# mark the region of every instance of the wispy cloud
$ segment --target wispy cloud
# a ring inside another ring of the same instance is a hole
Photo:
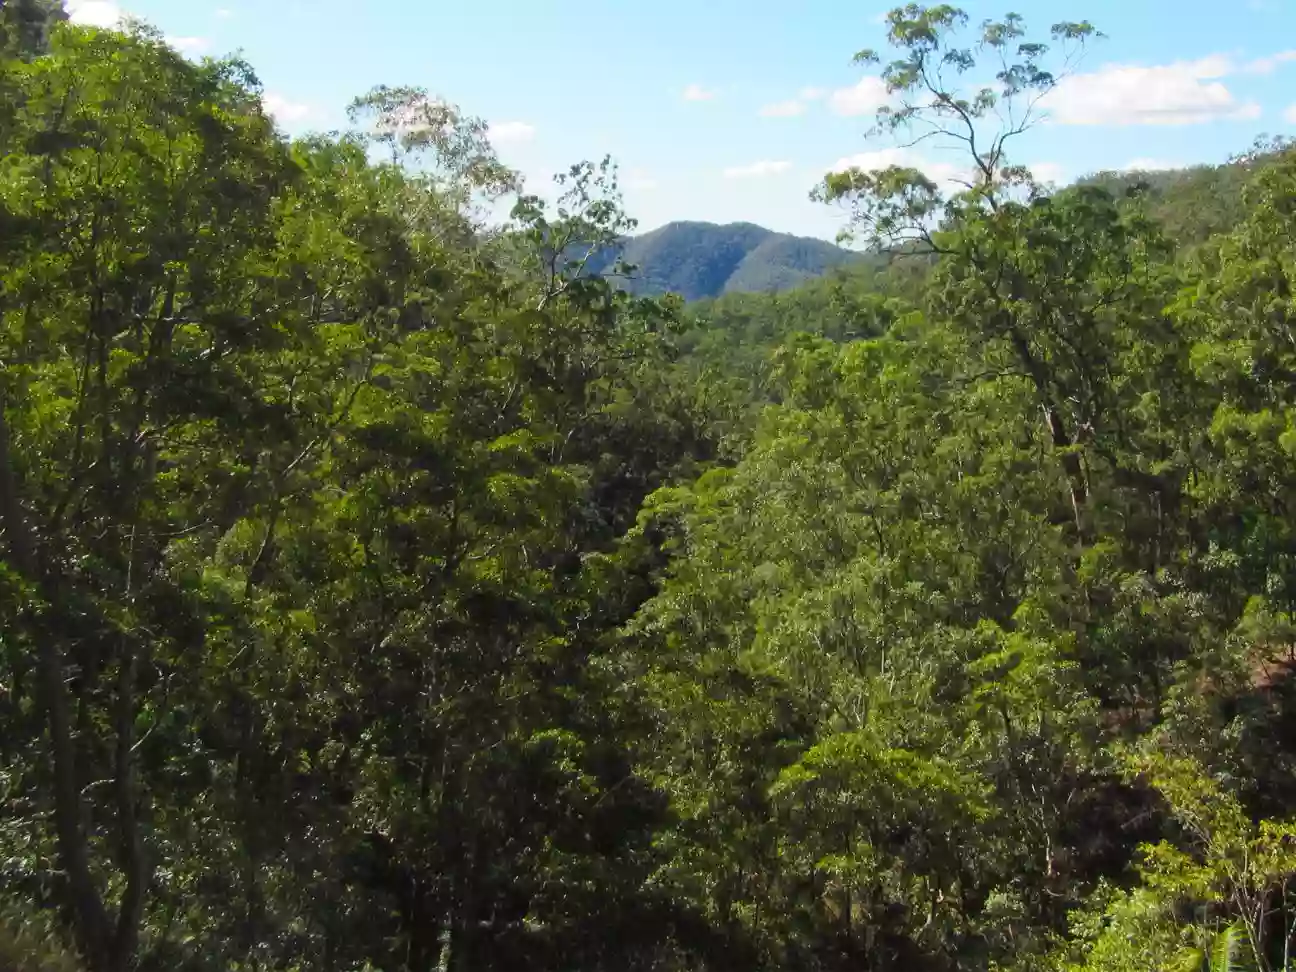
[[[526,122],[516,121],[499,122],[488,125],[488,137],[492,143],[496,145],[517,144],[531,141],[536,133],[536,127]]]
[[[1035,179],[1041,183],[1063,184],[1066,180],[1066,170],[1061,164],[1052,162],[1039,162],[1028,165]]]
[[[885,84],[880,78],[870,76],[863,79],[853,86],[833,91],[829,96],[829,105],[836,114],[847,117],[871,114],[887,103],[889,96]]]
[[[769,177],[787,172],[791,169],[791,163],[787,161],[762,160],[745,165],[730,167],[723,170],[723,176],[727,179],[743,179]]]
[[[1243,65],[1242,70],[1247,73],[1265,75],[1270,74],[1279,67],[1290,62],[1296,61],[1296,50],[1286,50],[1268,56],[1255,59]]]
[[[1234,119],[1254,119],[1260,115],[1260,106],[1254,102],[1240,102],[1220,79],[1236,71],[1235,66],[1227,56],[1213,55],[1201,59],[1154,66],[1110,64],[1090,73],[1073,75],[1064,79],[1042,102],[1057,123],[1072,125],[1182,125]]]
[[[889,147],[882,149],[856,154],[839,159],[825,171],[835,173],[856,169],[866,172],[877,171],[895,166],[916,169],[941,187],[945,192],[955,192],[965,190],[969,181],[975,176],[966,166],[931,159],[912,148],[902,147]],[[1064,184],[1067,179],[1067,171],[1060,163],[1042,161],[1027,165],[1036,180],[1042,183]]]
[[[967,172],[961,167],[951,163],[933,161],[908,148],[891,147],[845,157],[838,160],[826,171],[835,173],[856,169],[867,172],[898,166],[917,169],[935,182],[945,184],[947,188],[964,188],[957,183],[967,179]]]
[[[1256,101],[1239,99],[1222,79],[1239,74],[1268,75],[1287,63],[1296,62],[1296,48],[1241,62],[1222,54],[1158,65],[1107,64],[1094,71],[1067,76],[1041,103],[1055,122],[1068,125],[1186,125],[1225,120],[1249,120],[1259,117],[1262,109]],[[871,115],[890,101],[884,81],[871,75],[852,86],[828,93],[828,103],[836,114],[848,117]],[[799,101],[811,100],[808,92],[803,92]]]
[[[200,54],[210,49],[210,43],[205,37],[181,36],[175,37],[169,36],[164,39],[172,47],[186,54]]]
[[[1150,157],[1140,157],[1131,160],[1117,170],[1127,172],[1151,172],[1168,170],[1182,167],[1181,164],[1167,160]]]
[[[767,104],[760,109],[761,117],[780,118],[798,117],[808,111],[809,103],[817,101],[827,96],[829,92],[822,88],[809,86],[801,89],[795,97]]]
[[[685,101],[696,102],[708,101],[714,99],[716,92],[695,83],[687,86],[684,90],[682,96]]]
[[[1285,120],[1293,124],[1296,124],[1296,103],[1294,103],[1285,110],[1284,115]]]
[[[229,8],[222,7],[214,10],[213,15],[219,19],[231,19],[234,15],[234,11]]]
[[[67,5],[69,18],[74,24],[107,28],[116,27],[124,17],[124,12],[120,6],[110,0],[71,0]]]
[[[806,110],[806,106],[801,100],[792,99],[765,105],[759,110],[762,117],[784,118],[802,115]]]
[[[277,93],[269,92],[263,96],[263,104],[267,113],[271,115],[281,124],[290,125],[307,121],[317,116],[317,111],[313,106],[299,102],[295,102]]]

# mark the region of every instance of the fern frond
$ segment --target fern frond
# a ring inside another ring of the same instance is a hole
[[[1255,953],[1248,933],[1245,927],[1238,923],[1234,923],[1221,930],[1215,937],[1210,953],[1209,972],[1259,972],[1255,959]]]

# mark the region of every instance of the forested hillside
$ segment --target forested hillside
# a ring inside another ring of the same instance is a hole
[[[710,370],[713,384],[742,379],[741,400],[758,407],[777,392],[767,381],[771,357],[794,334],[827,336],[837,342],[884,334],[898,315],[922,304],[936,254],[908,249],[903,255],[864,253],[861,260],[832,268],[786,292],[734,292],[690,302],[684,311],[691,325],[676,343],[686,353],[688,367]],[[1080,179],[1074,188],[1096,187],[1109,194],[1122,212],[1145,216],[1170,245],[1180,248],[1180,257],[1219,234],[1235,229],[1248,213],[1244,192],[1258,169],[1280,162],[1293,145],[1289,139],[1265,139],[1226,164],[1146,171],[1099,172]]]
[[[678,295],[687,300],[714,298],[726,293],[785,291],[833,269],[862,261],[860,255],[822,240],[777,233],[749,223],[722,225],[697,222],[676,222],[625,240],[613,249],[598,252],[587,268],[607,271],[617,259],[636,269],[618,282],[621,287],[644,296]]]
[[[1214,235],[1232,229],[1245,218],[1248,208],[1244,195],[1245,188],[1257,169],[1270,163],[1292,146],[1288,138],[1266,139],[1250,147],[1226,164],[1214,166],[1204,165],[1180,169],[1098,173],[1081,180],[1081,184],[1101,187],[1117,196],[1138,195],[1145,210],[1172,241],[1181,246],[1192,246],[1208,240]]]
[[[350,133],[289,140],[273,127],[252,67],[236,59],[189,61],[143,26],[124,33],[63,24],[53,3],[11,0],[0,7],[0,521],[0,967],[33,972],[280,970],[642,972],[1109,972],[1289,970],[1296,916],[1296,339],[1296,152],[1280,146],[1239,170],[1238,210],[1206,234],[1178,235],[1142,194],[1090,183],[1049,194],[1009,160],[1022,126],[994,127],[1058,83],[1051,67],[1094,37],[1089,23],[1061,23],[1041,42],[1015,16],[977,28],[950,6],[893,10],[881,73],[900,109],[880,117],[899,134],[934,122],[980,175],[951,198],[919,171],[898,167],[829,175],[816,195],[847,210],[868,261],[779,296],[729,295],[695,307],[624,291],[583,258],[633,234],[609,163],[575,163],[547,205],[497,158],[484,123],[414,88],[378,88],[353,103]],[[981,92],[943,86],[981,57],[999,79]],[[513,205],[506,227],[484,221],[500,199]]]
[[[618,259],[635,269],[618,282],[624,288],[644,296],[678,295],[688,301],[707,301],[727,295],[780,293],[800,288],[814,290],[816,279],[844,270],[847,276],[860,275],[872,291],[887,290],[872,283],[880,262],[876,255],[850,251],[818,239],[790,236],[747,223],[721,225],[699,222],[676,222],[624,240],[618,245],[595,253],[585,269],[609,271]],[[1192,246],[1236,225],[1246,212],[1241,192],[1254,169],[1287,146],[1281,138],[1255,146],[1230,163],[1148,171],[1099,172],[1079,180],[1081,185],[1100,186],[1118,198],[1139,194],[1144,210],[1174,243]],[[817,329],[815,315],[803,318],[809,329]]]

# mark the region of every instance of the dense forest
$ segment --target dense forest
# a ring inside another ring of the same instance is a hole
[[[1296,151],[1283,142],[1256,146],[1232,166],[1149,179],[1105,174],[1053,191],[1010,160],[1034,104],[1095,28],[1066,22],[1038,41],[1016,16],[978,26],[953,7],[908,5],[889,14],[889,54],[861,53],[894,96],[878,126],[903,139],[933,129],[965,152],[967,179],[953,194],[912,168],[835,173],[815,193],[847,212],[866,260],[785,294],[734,294],[696,304],[630,292],[586,258],[633,233],[610,162],[575,163],[546,202],[498,160],[481,122],[415,88],[377,88],[352,104],[350,132],[288,140],[266,115],[254,69],[237,59],[187,60],[142,24],[120,32],[70,25],[52,0],[4,0],[0,14],[0,969],[33,972],[283,970],[766,972],[1138,972],[1296,969]],[[988,89],[959,89],[980,62],[998,71]]]

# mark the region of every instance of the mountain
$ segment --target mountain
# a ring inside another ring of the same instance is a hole
[[[687,300],[716,297],[726,293],[784,291],[830,271],[861,259],[860,255],[818,239],[778,233],[750,223],[717,224],[681,220],[625,241],[619,255],[628,263],[638,267],[632,279],[625,282],[626,288],[643,295],[678,294]],[[609,270],[617,254],[601,254],[595,272]]]
[[[821,277],[832,270],[861,264],[866,257],[822,240],[779,233],[748,222],[721,224],[697,221],[677,221],[623,241],[618,255],[638,270],[623,286],[640,295],[678,294],[690,302],[729,294],[784,292]],[[1161,223],[1170,238],[1181,245],[1194,245],[1237,224],[1245,210],[1240,189],[1257,164],[1273,158],[1282,146],[1276,143],[1244,160],[1216,166],[1202,165],[1183,169],[1096,172],[1079,180],[1080,185],[1097,185],[1121,196],[1139,188],[1148,214]],[[598,274],[609,271],[619,252],[599,253],[586,269]]]
[[[784,292],[820,277],[834,269],[859,264],[865,257],[822,240],[778,233],[748,222],[720,224],[697,221],[678,221],[624,241],[620,255],[637,269],[633,279],[625,281],[626,288],[642,295],[678,294],[690,302],[735,293]],[[1287,144],[1275,142],[1244,160],[1215,166],[1203,165],[1180,169],[1096,172],[1079,180],[1080,185],[1096,185],[1122,196],[1139,186],[1146,210],[1175,242],[1189,247],[1236,225],[1245,211],[1241,188],[1257,164],[1273,158]],[[607,272],[618,254],[609,252],[598,255],[588,268],[595,272]]]

